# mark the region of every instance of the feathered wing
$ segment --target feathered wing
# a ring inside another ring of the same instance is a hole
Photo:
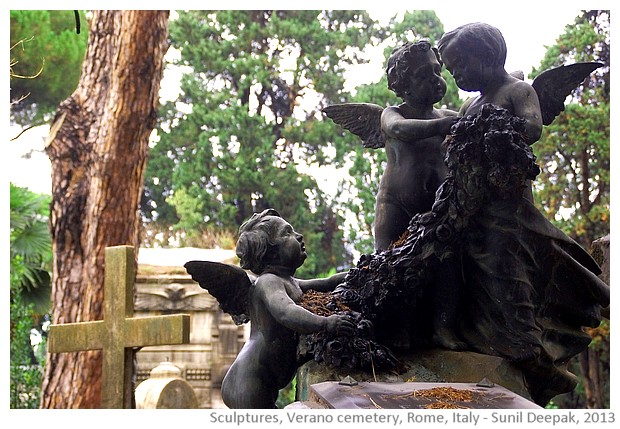
[[[375,149],[385,147],[385,143],[381,129],[381,114],[384,109],[379,105],[368,103],[346,103],[330,105],[324,108],[323,112],[336,123],[362,139],[364,147]]]
[[[548,126],[564,109],[564,103],[569,94],[591,74],[596,69],[604,65],[602,63],[594,62],[587,62],[585,63],[577,63],[566,66],[562,66],[545,71],[535,78],[532,84],[538,96],[541,109],[543,124]]]
[[[249,314],[248,310],[249,302],[249,293],[252,281],[246,272],[239,267],[232,265],[208,261],[189,261],[184,266],[187,272],[191,275],[193,280],[199,283],[200,287],[207,290],[212,296],[216,298],[222,310],[227,313],[230,314],[236,324],[240,325],[249,321]]]

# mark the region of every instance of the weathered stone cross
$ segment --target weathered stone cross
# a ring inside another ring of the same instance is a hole
[[[88,322],[51,325],[48,341],[48,349],[49,353],[70,352],[99,349],[103,350],[102,395],[102,408],[131,408],[132,398],[133,347],[189,343],[190,316],[184,314],[133,318],[133,308],[135,269],[134,248],[130,246],[107,247],[105,255],[105,272],[103,320]]]

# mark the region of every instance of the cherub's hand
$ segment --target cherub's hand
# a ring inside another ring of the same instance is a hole
[[[438,120],[439,126],[439,134],[449,134],[452,126],[453,125],[460,119],[460,117],[454,116],[447,116],[449,117],[445,117]]]
[[[349,316],[343,315],[331,315],[326,318],[325,330],[329,333],[333,335],[340,336],[353,336],[355,332],[355,325]]]

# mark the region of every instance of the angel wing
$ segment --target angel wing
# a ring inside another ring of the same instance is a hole
[[[591,74],[596,69],[604,65],[602,63],[594,62],[587,62],[585,63],[577,63],[566,66],[562,66],[545,71],[535,78],[532,84],[539,98],[542,116],[543,124],[548,126],[564,109],[564,103],[569,94]]]
[[[363,142],[363,147],[375,149],[385,147],[385,143],[381,129],[381,115],[384,108],[378,105],[369,103],[344,103],[331,105],[324,108],[323,112],[336,123],[361,138]]]
[[[249,291],[253,282],[246,272],[239,267],[232,265],[208,261],[189,261],[184,266],[186,270],[199,285],[217,299],[223,311],[230,314],[236,324],[240,325],[249,321],[248,311],[249,301]]]

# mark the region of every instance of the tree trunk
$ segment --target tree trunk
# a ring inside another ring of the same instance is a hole
[[[607,338],[607,345],[609,337],[604,335],[597,344],[591,344],[589,348],[583,351],[579,356],[579,361],[586,400],[586,406],[590,409],[600,409],[605,407],[604,400],[604,392],[605,386],[603,374],[604,372],[603,366],[604,362],[601,355],[601,351],[604,347],[604,343],[603,338]],[[591,252],[592,256],[601,267],[602,272],[599,277],[609,285],[610,281],[610,236],[608,236],[598,239],[592,243]],[[604,312],[605,317],[609,318],[609,306]]]
[[[594,348],[590,347],[584,351],[579,355],[579,361],[583,379],[582,378],[586,400],[586,407],[589,409],[599,409],[603,408],[603,396],[600,369],[600,353]]]
[[[168,47],[167,33],[169,11],[95,11],[90,24],[89,43],[78,87],[72,95],[60,105],[50,130],[46,150],[52,164],[51,226],[53,245],[52,323],[58,324],[102,319],[104,255],[106,246],[123,245],[138,245],[140,199],[149,137],[155,125],[164,55]],[[101,399],[101,351],[48,354],[42,387],[41,408],[99,408]]]

